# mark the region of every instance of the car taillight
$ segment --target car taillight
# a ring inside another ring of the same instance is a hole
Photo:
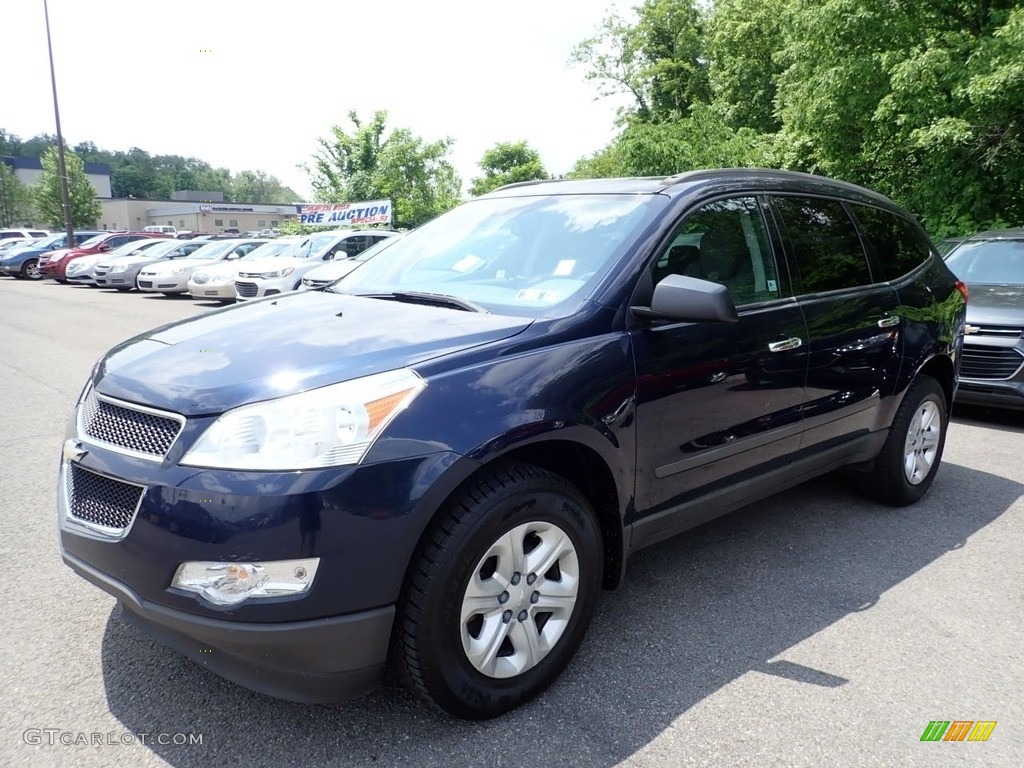
[[[955,284],[956,289],[959,291],[966,303],[969,299],[969,290],[967,285],[963,281],[957,280]]]

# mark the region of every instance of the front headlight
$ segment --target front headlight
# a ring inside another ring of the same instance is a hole
[[[394,417],[410,404],[426,384],[415,372],[403,369],[369,376],[301,393],[237,408],[222,415],[202,435],[181,461],[181,465],[243,470],[286,471],[356,464],[363,458],[373,443]]]
[[[113,265],[109,270],[109,274],[120,273],[124,272],[126,269],[126,265]]]
[[[294,266],[289,268],[284,268],[270,272],[261,273],[261,278],[268,279],[280,278],[288,276],[294,272]]]

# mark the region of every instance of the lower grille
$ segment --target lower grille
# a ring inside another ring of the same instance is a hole
[[[140,288],[150,288],[153,286],[153,282],[150,280],[138,280],[138,284]]]
[[[72,518],[94,525],[123,532],[131,524],[140,503],[144,488],[99,475],[72,463],[67,466],[66,487],[69,513]]]
[[[963,350],[960,373],[962,377],[970,379],[997,380],[1010,379],[1024,364],[1024,355],[1013,349],[975,346],[965,344]]]
[[[258,293],[258,287],[255,283],[236,281],[235,284],[235,288],[238,296],[246,298],[256,297]]]

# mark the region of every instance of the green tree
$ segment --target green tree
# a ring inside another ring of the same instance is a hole
[[[32,196],[30,190],[17,177],[14,172],[6,163],[0,162],[0,226],[8,227],[20,224],[30,224],[35,218],[32,203]]]
[[[369,123],[363,124],[354,110],[348,116],[355,129],[350,132],[338,125],[332,126],[330,136],[319,138],[319,151],[314,155],[312,167],[301,166],[309,175],[316,199],[325,202],[359,201],[390,198],[393,206],[393,225],[401,227],[415,227],[455,206],[460,200],[461,181],[448,160],[453,141],[449,138],[427,143],[405,127],[387,131],[387,111],[377,111]]]
[[[496,144],[491,148],[485,151],[478,165],[484,172],[483,176],[472,181],[469,192],[474,196],[482,195],[506,184],[549,178],[538,152],[529,146],[525,140],[513,143],[505,142]]]
[[[276,177],[260,171],[242,171],[233,178],[233,200],[240,202],[272,204],[284,204],[296,202],[301,199],[299,195],[291,189],[287,187]]]
[[[65,155],[65,164],[69,189],[71,221],[73,228],[94,226],[100,217],[102,209],[96,197],[96,191],[85,175],[83,161],[75,154],[69,151]],[[34,203],[42,218],[56,229],[64,227],[65,223],[57,148],[46,149],[41,159],[43,170],[38,183],[34,189]]]
[[[707,61],[702,55],[704,17],[695,0],[645,0],[635,9],[638,19],[632,25],[614,13],[605,18],[596,34],[577,45],[571,55],[571,63],[585,67],[585,77],[596,82],[602,97],[622,92],[635,99],[635,106],[626,111],[644,122],[674,119],[687,115],[692,105],[709,100],[710,93],[707,74]]]

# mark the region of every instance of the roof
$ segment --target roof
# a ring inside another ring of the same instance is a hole
[[[43,166],[41,160],[35,157],[17,156],[2,156],[0,160],[13,169],[43,170]],[[110,176],[111,172],[111,165],[103,163],[97,163],[85,162],[84,171],[86,174]]]
[[[1024,228],[1008,228],[1010,229],[990,230],[979,233],[963,239],[972,241],[977,240],[1011,240],[1024,239]]]
[[[764,185],[790,191],[829,193],[843,192],[848,197],[895,208],[892,202],[882,195],[854,184],[817,175],[785,170],[754,168],[698,169],[670,176],[591,179],[562,179],[530,181],[506,185],[491,192],[484,197],[526,196],[556,194],[667,194],[673,196],[713,183],[743,183]]]

